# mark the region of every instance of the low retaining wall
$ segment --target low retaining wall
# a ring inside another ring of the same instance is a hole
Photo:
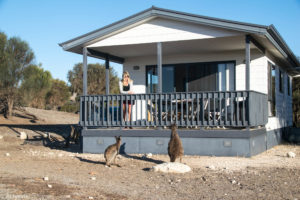
[[[251,129],[239,130],[217,129],[205,130],[207,129],[191,130],[179,129],[178,132],[183,144],[184,152],[185,155],[225,156],[235,156],[250,157],[258,154],[277,144],[276,142],[268,142],[268,138],[272,138],[274,133],[268,132],[263,128],[261,129]],[[116,142],[114,136],[122,135],[122,141],[120,153],[133,154],[142,154],[146,153],[161,154],[168,154],[167,149],[171,131],[170,129],[163,130],[143,129],[124,130],[116,129],[87,129],[82,131],[82,151],[85,153],[104,153],[106,147]]]

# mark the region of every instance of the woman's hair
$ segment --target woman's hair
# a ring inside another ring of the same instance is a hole
[[[130,80],[130,75],[128,71],[124,71],[122,76],[122,80],[121,80],[123,84],[124,82],[124,77],[127,76],[128,76],[128,83],[132,82],[131,78]]]

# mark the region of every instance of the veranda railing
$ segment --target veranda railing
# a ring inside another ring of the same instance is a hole
[[[262,126],[266,124],[267,120],[267,95],[253,91],[235,91],[233,92],[195,92],[173,93],[147,94],[143,94],[123,95],[119,94],[107,95],[89,95],[80,97],[80,125],[84,127],[137,127],[161,127],[168,126],[175,123],[180,127],[211,126],[246,127]],[[132,105],[131,120],[128,122],[128,117],[129,101]],[[123,105],[125,110],[126,119],[123,118]]]

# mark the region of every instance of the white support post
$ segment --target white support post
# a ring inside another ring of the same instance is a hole
[[[245,58],[245,62],[246,66],[245,71],[245,78],[246,90],[250,90],[250,39],[248,35],[246,37],[246,41],[245,45],[246,43],[245,54],[246,52]]]
[[[156,92],[161,93],[162,91],[162,45],[159,41],[157,44],[157,62],[158,78],[158,91]]]
[[[87,47],[84,47],[83,50],[83,95],[87,95]]]

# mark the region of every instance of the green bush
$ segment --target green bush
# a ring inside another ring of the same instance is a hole
[[[76,102],[70,101],[66,103],[62,106],[57,109],[60,111],[75,113],[78,113],[80,109],[79,102]]]

